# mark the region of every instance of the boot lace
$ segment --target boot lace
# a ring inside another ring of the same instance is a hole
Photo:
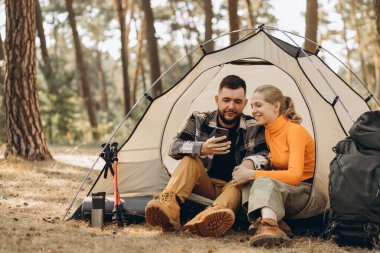
[[[170,192],[165,192],[161,193],[159,198],[161,202],[162,201],[166,201],[164,202],[168,201],[172,201],[173,199],[174,194]]]
[[[256,228],[256,234],[258,234],[262,233],[263,229],[264,231],[265,223],[262,222],[262,218],[258,218],[253,225],[254,228]]]

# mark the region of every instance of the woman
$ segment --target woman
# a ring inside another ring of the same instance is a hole
[[[265,138],[271,154],[272,170],[254,170],[257,159],[250,157],[243,161],[242,165],[236,167],[233,173],[233,180],[238,185],[244,185],[244,192],[249,193],[249,197],[243,197],[243,203],[248,202],[248,219],[252,223],[251,228],[256,228],[256,232],[250,240],[251,246],[276,245],[290,240],[286,234],[279,228],[278,223],[287,214],[293,215],[302,210],[309,198],[314,173],[315,161],[315,144],[312,138],[305,128],[300,124],[301,118],[295,111],[292,99],[283,95],[279,89],[271,85],[262,85],[255,90],[252,96],[252,114],[257,123],[265,127]],[[253,180],[251,184],[246,183]]]

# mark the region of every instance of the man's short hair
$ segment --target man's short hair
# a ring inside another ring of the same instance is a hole
[[[234,75],[228,75],[230,76],[226,76],[221,82],[219,88],[219,94],[223,88],[234,89],[236,89],[243,88],[244,92],[245,95],[246,93],[246,85],[245,81],[238,76]]]

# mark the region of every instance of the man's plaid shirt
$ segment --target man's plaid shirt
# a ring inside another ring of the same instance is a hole
[[[211,167],[213,156],[209,155],[201,156],[200,153],[202,144],[210,138],[215,135],[215,127],[217,127],[217,111],[211,112],[195,112],[191,115],[182,131],[178,133],[169,146],[169,155],[176,160],[182,159],[184,156],[199,157],[202,161],[207,172]],[[265,141],[264,127],[255,124],[256,121],[251,117],[243,114],[240,120],[240,125],[238,129],[235,152],[236,165],[239,165],[245,157],[252,155],[258,155],[267,156],[269,152],[268,153],[267,145]]]

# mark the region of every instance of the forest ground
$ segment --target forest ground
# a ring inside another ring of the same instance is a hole
[[[88,222],[82,221],[61,221],[69,202],[96,157],[93,151],[83,150],[76,148],[51,148],[55,161],[43,162],[28,162],[20,160],[0,160],[0,252],[82,252],[179,252],[302,252],[380,252],[379,249],[370,250],[346,247],[338,247],[334,243],[313,237],[297,237],[285,248],[276,248],[272,249],[258,248],[254,249],[249,246],[249,235],[241,231],[231,231],[221,238],[205,238],[182,232],[173,232],[162,234],[158,229],[152,228],[144,224],[136,224],[121,228],[112,225],[108,225],[102,229],[90,227]],[[96,173],[92,173],[93,177],[84,186],[88,189]],[[78,198],[82,200],[86,191],[81,191]],[[5,148],[0,148],[2,155]]]

